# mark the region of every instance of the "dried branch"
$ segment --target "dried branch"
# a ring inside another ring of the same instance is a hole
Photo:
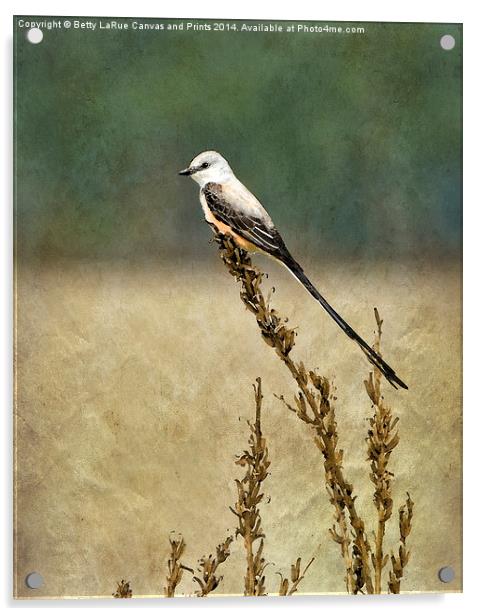
[[[369,420],[369,426],[367,439],[368,449],[368,458],[370,462],[370,478],[375,487],[374,500],[378,516],[378,522],[375,534],[375,550],[372,554],[372,562],[375,573],[374,577],[375,593],[380,594],[382,585],[382,572],[389,558],[383,551],[383,544],[386,522],[391,518],[393,507],[393,500],[391,496],[393,474],[388,471],[388,465],[391,454],[399,442],[399,437],[396,428],[399,418],[393,417],[391,409],[387,405],[381,393],[381,386],[382,374],[376,367],[369,375],[365,383],[366,390],[372,403],[373,415]],[[382,328],[383,321],[380,317],[376,307],[374,311],[377,324],[377,328],[374,346],[374,350],[380,355]]]
[[[117,589],[112,595],[114,598],[119,599],[132,598],[132,590],[130,587],[130,582],[123,579],[122,578],[121,582],[117,582]]]
[[[407,498],[405,504],[399,508],[399,522],[400,544],[397,557],[391,553],[391,561],[392,569],[389,575],[388,589],[390,593],[397,594],[400,592],[400,583],[404,573],[404,569],[409,561],[410,553],[407,549],[406,541],[411,532],[412,526],[413,510],[414,504],[407,492]]]
[[[328,489],[330,500],[335,509],[335,523],[329,532],[333,540],[340,545],[341,554],[345,564],[345,583],[348,594],[355,594],[357,587],[361,585],[361,575],[358,566],[358,578],[360,578],[358,585],[357,584],[354,564],[352,556],[352,543],[346,520],[345,510],[341,493],[336,486],[334,490]]]
[[[168,561],[168,574],[166,578],[167,584],[164,588],[164,593],[166,597],[174,598],[176,588],[181,581],[183,575],[183,571],[186,570],[193,572],[194,571],[181,563],[180,560],[184,552],[186,545],[182,536],[179,536],[179,539],[169,538],[171,549],[170,557]]]
[[[288,369],[298,385],[298,393],[294,398],[295,406],[285,403],[303,422],[311,427],[315,434],[315,441],[324,458],[325,477],[330,499],[335,508],[337,522],[339,523],[338,509],[347,514],[353,533],[353,541],[352,550],[353,566],[345,556],[347,572],[347,586],[353,592],[363,592],[364,587],[369,594],[373,593],[370,556],[371,549],[365,530],[365,525],[356,508],[352,485],[345,478],[343,472],[343,451],[338,448],[337,427],[333,405],[336,398],[331,392],[328,380],[312,371],[307,371],[302,362],[296,363],[289,357],[295,343],[295,331],[286,326],[287,320],[281,318],[265,299],[261,291],[262,273],[253,264],[246,251],[239,248],[230,237],[218,234],[216,240],[221,251],[221,257],[230,272],[241,284],[240,296],[244,304],[255,316],[263,339],[276,353]],[[344,540],[341,550],[349,551],[348,536],[341,525],[340,535]]]
[[[226,561],[230,554],[229,548],[231,543],[233,542],[233,536],[228,536],[225,541],[217,546],[215,556],[211,554],[207,557],[200,558],[198,570],[201,572],[201,577],[197,576],[193,576],[193,579],[200,585],[200,590],[196,592],[197,596],[202,597],[206,596],[211,592],[216,589],[223,578],[215,575],[219,566]]]
[[[291,565],[291,587],[290,585],[290,581],[282,576],[282,574],[278,574],[281,576],[279,591],[279,596],[290,596],[294,594],[297,590],[299,583],[303,580],[306,573],[309,568],[314,561],[316,557],[312,557],[301,573],[301,558],[297,559],[296,563]]]
[[[239,520],[235,535],[243,537],[246,551],[247,567],[245,578],[245,595],[265,595],[265,583],[264,571],[267,565],[263,556],[264,540],[265,536],[261,526],[261,518],[258,507],[264,496],[261,492],[262,484],[267,477],[270,464],[266,442],[261,430],[261,405],[262,399],[261,380],[258,376],[255,388],[256,418],[254,423],[248,422],[250,428],[249,447],[236,459],[236,464],[246,468],[245,476],[240,480],[236,480],[238,492],[238,498],[234,508],[230,508]]]

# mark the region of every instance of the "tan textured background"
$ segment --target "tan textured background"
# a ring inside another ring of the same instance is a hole
[[[188,545],[184,561],[192,566],[235,528],[235,518],[227,508],[236,500],[234,479],[242,470],[234,465],[234,455],[242,450],[248,438],[245,420],[254,416],[252,382],[261,375],[265,392],[263,422],[273,466],[265,488],[271,500],[260,507],[266,539],[267,591],[277,592],[279,570],[286,572],[298,555],[306,562],[314,553],[317,558],[299,589],[307,593],[344,592],[342,560],[327,532],[333,516],[324,487],[321,460],[306,427],[271,394],[293,394],[294,387],[285,368],[261,340],[253,316],[242,308],[237,287],[212,248],[211,268],[111,263],[60,262],[36,267],[35,262],[17,268],[17,374],[16,461],[17,475],[16,590],[18,597],[110,596],[120,578],[130,579],[135,595],[162,595],[170,531],[182,532]],[[385,388],[386,397],[400,418],[401,441],[393,456],[395,515],[390,522],[386,546],[397,546],[396,511],[408,489],[415,503],[414,529],[410,538],[412,557],[402,584],[403,591],[455,591],[461,588],[461,459],[460,280],[458,266],[443,261],[435,267],[409,265],[325,264],[322,270],[310,261],[304,267],[350,323],[370,340],[374,324],[372,308],[377,305],[384,320],[384,355],[411,387],[407,393]],[[259,256],[256,261],[270,274],[269,281],[277,286],[273,304],[300,329],[293,356],[335,378],[338,389],[337,415],[347,477],[354,482],[368,530],[373,529],[374,517],[364,443],[370,406],[362,384],[369,367],[358,348],[341,333],[318,306],[283,269]],[[238,539],[223,569],[224,579],[216,593],[243,593],[243,543]],[[45,587],[34,592],[25,589],[24,578],[33,569],[45,576]],[[454,566],[457,576],[450,585],[440,584],[436,574],[443,565]],[[196,589],[187,572],[178,591],[189,594]]]

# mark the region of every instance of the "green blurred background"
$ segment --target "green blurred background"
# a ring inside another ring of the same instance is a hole
[[[226,156],[238,176],[264,203],[294,253],[324,258],[403,259],[455,256],[460,248],[461,204],[461,26],[438,24],[366,24],[364,34],[319,34],[208,32],[46,30],[42,44],[32,45],[25,42],[26,29],[16,29],[17,232],[19,257],[140,260],[212,258],[194,184],[175,174],[203,149],[216,149]],[[440,36],[450,33],[457,43],[451,52],[441,49]]]

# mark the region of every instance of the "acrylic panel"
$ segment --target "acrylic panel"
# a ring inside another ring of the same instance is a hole
[[[461,24],[328,22],[16,16],[14,20],[15,339],[14,470],[15,474],[14,593],[17,598],[284,595],[456,592],[462,590],[461,520],[461,178],[462,28]]]

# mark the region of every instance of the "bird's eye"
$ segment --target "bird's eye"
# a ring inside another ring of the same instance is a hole
[[[207,169],[205,168],[209,167],[209,163],[208,162],[204,162],[201,166],[202,169]]]

